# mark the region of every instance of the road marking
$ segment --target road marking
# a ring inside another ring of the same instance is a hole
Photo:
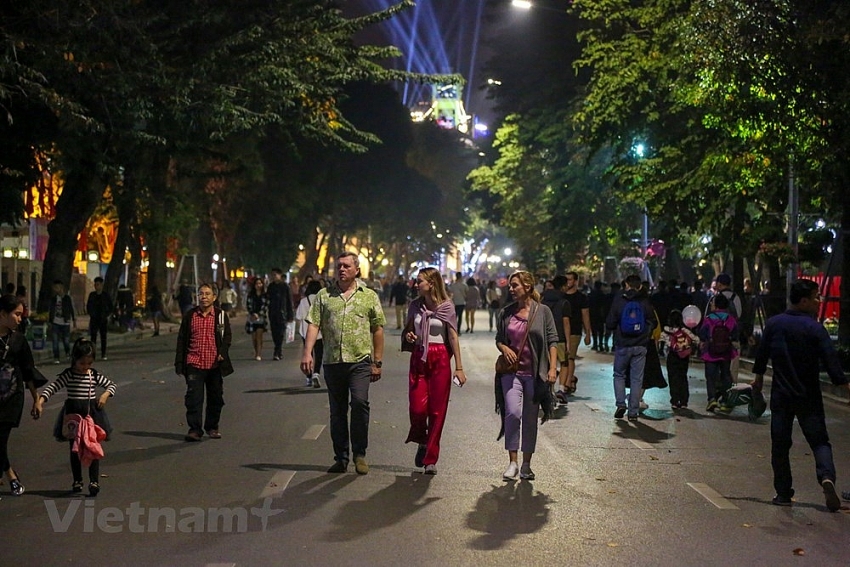
[[[307,440],[317,440],[326,427],[325,425],[313,425],[308,429],[302,437],[302,439]]]
[[[276,473],[267,484],[261,493],[259,499],[279,497],[284,492],[295,475],[297,471],[281,471]]]
[[[630,438],[629,441],[636,446],[639,450],[655,450],[655,447],[651,444],[639,439]]]
[[[720,509],[733,510],[740,510],[737,506],[724,497],[705,483],[686,483],[689,486],[718,508]]]
[[[171,365],[159,368],[158,368],[152,371],[151,374],[158,374],[166,372],[174,369],[174,365]]]

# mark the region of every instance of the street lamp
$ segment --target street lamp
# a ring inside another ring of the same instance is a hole
[[[642,210],[641,244],[640,244],[642,255],[645,257],[647,253],[649,243],[648,220],[647,208],[644,206]],[[638,159],[642,159],[646,153],[646,146],[641,142],[636,142],[633,147],[632,150]]]
[[[532,2],[525,0],[512,0],[512,7],[528,10],[532,8],[533,6]]]

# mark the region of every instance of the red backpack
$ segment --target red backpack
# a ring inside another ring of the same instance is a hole
[[[723,319],[713,314],[706,316],[706,321],[712,321],[709,336],[708,347],[708,351],[711,356],[718,357],[725,357],[729,355],[733,349],[731,328],[727,325],[731,317]]]
[[[671,350],[677,354],[680,358],[685,359],[691,356],[692,350],[693,342],[683,328],[677,328],[670,336],[670,341],[669,341]]]

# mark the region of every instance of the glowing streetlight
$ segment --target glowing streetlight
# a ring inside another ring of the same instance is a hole
[[[511,4],[513,7],[528,10],[532,8],[533,6],[532,2],[525,0],[512,0]]]

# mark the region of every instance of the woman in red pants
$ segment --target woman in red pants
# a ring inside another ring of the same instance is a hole
[[[448,295],[439,271],[431,267],[421,269],[416,279],[416,285],[419,297],[410,304],[402,339],[414,347],[411,357],[409,377],[410,429],[406,442],[414,442],[419,444],[415,459],[416,467],[425,467],[425,474],[437,474],[436,463],[439,457],[440,440],[448,406],[452,381],[450,358],[455,358],[455,376],[460,387],[466,382],[461,360],[457,328],[457,318],[454,306]]]

